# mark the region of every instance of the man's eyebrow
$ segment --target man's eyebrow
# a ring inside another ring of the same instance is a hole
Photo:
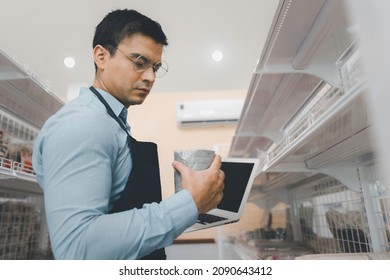
[[[144,57],[142,54],[138,53],[131,53],[129,56],[137,58],[141,56]]]

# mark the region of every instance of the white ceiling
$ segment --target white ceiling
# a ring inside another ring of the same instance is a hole
[[[171,92],[218,91],[247,89],[253,72],[265,41],[279,0],[199,0],[195,1],[185,0],[147,0],[143,1],[129,0],[70,0],[64,1],[42,0],[31,1],[27,0],[0,0],[1,15],[0,20],[0,49],[12,57],[16,57],[19,63],[31,66],[43,81],[65,102],[73,97],[80,84],[88,85],[92,83],[94,74],[92,55],[92,40],[95,27],[109,11],[119,8],[135,9],[158,21],[162,26],[169,40],[169,45],[165,51],[164,58],[169,64],[169,74],[155,83],[153,93]],[[216,49],[224,51],[224,59],[219,64],[211,61],[211,52]],[[67,55],[76,58],[76,66],[72,69],[67,69],[62,62]]]

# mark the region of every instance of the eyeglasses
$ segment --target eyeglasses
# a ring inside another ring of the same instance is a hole
[[[152,64],[150,60],[144,56],[142,55],[137,55],[133,57],[127,55],[122,51],[118,48],[115,48],[118,50],[132,62],[134,71],[138,73],[141,73],[145,71],[150,67],[154,68],[153,69],[153,72],[156,78],[160,78],[164,76],[168,71],[168,66],[167,62],[163,61],[156,62],[155,64]]]

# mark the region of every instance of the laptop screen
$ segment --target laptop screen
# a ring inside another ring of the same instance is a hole
[[[222,162],[221,170],[223,170],[225,174],[224,187],[224,193],[222,201],[218,204],[217,208],[223,210],[234,212],[238,212],[249,180],[255,163],[241,162]]]

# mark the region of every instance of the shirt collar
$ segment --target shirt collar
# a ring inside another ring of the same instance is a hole
[[[102,96],[111,108],[115,114],[115,115],[119,117],[119,115],[124,108],[127,112],[127,110],[121,102],[120,102],[113,96],[109,93],[101,89],[96,89]],[[88,91],[92,94],[93,94],[90,90],[89,88],[83,88],[81,89],[81,93],[84,91]]]

